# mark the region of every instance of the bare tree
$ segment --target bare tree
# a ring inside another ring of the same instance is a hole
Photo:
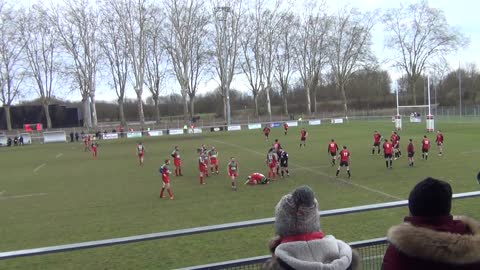
[[[146,78],[145,83],[151,95],[155,108],[155,119],[157,124],[160,123],[159,96],[162,91],[163,81],[164,83],[167,71],[167,64],[166,53],[162,43],[163,33],[163,12],[159,6],[155,6],[150,10],[154,15],[148,25],[146,49]]]
[[[296,33],[299,28],[299,24],[298,17],[294,14],[288,11],[285,11],[279,15],[279,25],[275,28],[277,39],[275,43],[274,62],[275,74],[274,76],[280,87],[283,104],[283,113],[288,116],[288,92],[290,77],[295,70],[294,59],[294,47],[297,37]]]
[[[147,0],[108,0],[113,10],[117,15],[119,19],[118,23],[120,24],[127,42],[127,50],[133,73],[134,81],[134,88],[137,98],[137,107],[140,124],[144,125],[145,120],[143,108],[143,102],[142,98],[143,94],[143,88],[145,81],[146,50],[147,42],[147,26],[151,18],[151,6]]]
[[[214,0],[212,4],[214,6],[215,28],[214,36],[215,52],[214,56],[215,58],[215,70],[220,80],[220,89],[223,101],[223,116],[227,122],[227,110],[230,106],[229,92],[231,83],[236,72],[239,49],[239,40],[242,23],[241,25],[240,19],[244,12],[242,0],[228,1],[218,0]]]
[[[16,15],[18,11],[7,5],[4,1],[0,1],[0,94],[1,92],[0,99],[5,112],[6,121],[8,130],[12,129],[10,109],[13,101],[17,98],[20,93],[20,86],[25,76],[25,71],[22,62],[23,53],[25,48],[25,42],[21,37],[19,23],[18,19]]]
[[[347,8],[340,10],[334,18],[332,32],[330,38],[330,53],[329,57],[331,66],[335,81],[337,91],[340,91],[342,96],[345,116],[348,116],[348,105],[346,93],[346,88],[353,74],[359,70],[375,63],[375,58],[372,53],[371,48],[371,30],[374,24],[375,20],[370,12],[363,14],[352,8]]]
[[[52,25],[48,23],[48,10],[44,7],[40,5],[33,5],[29,10],[24,13],[21,19],[21,25],[20,30],[25,47],[26,61],[28,65],[28,75],[32,78],[36,85],[35,90],[38,95],[44,111],[47,123],[47,128],[52,128],[52,123],[49,110],[49,106],[55,90],[55,82],[58,78],[58,73],[60,68],[59,55],[59,42],[55,35],[55,30]]]
[[[180,85],[184,106],[184,117],[186,122],[188,119],[188,101],[190,104],[190,117],[194,116],[194,102],[200,79],[206,70],[208,59],[207,36],[207,27],[209,20],[203,1],[189,0],[169,0],[166,4],[167,21],[164,41],[164,45],[172,63],[175,76]]]
[[[264,2],[257,0],[252,11],[245,16],[244,21],[245,28],[241,35],[241,56],[240,65],[248,81],[253,97],[255,105],[255,116],[258,117],[258,94],[265,89],[266,93],[267,113],[271,118],[271,110],[270,93],[273,73],[274,51],[274,29],[276,22],[276,9],[278,6],[272,11],[264,7]]]
[[[387,33],[386,40],[386,45],[395,53],[394,64],[397,68],[406,72],[408,82],[408,86],[413,96],[413,102],[417,105],[416,92],[416,82],[426,67],[434,61],[437,61],[439,57],[444,57],[450,53],[468,45],[468,39],[457,29],[450,26],[447,21],[444,13],[442,10],[430,7],[427,1],[421,0],[420,2],[397,8],[389,9],[383,17],[383,22]]]
[[[53,8],[50,20],[55,28],[57,37],[59,38],[62,46],[69,57],[72,63],[67,69],[67,73],[72,77],[82,96],[84,124],[84,126],[89,128],[97,126],[97,119],[95,101],[97,67],[100,53],[98,40],[99,22],[98,12],[90,4],[89,0],[65,0],[64,5]]]
[[[117,13],[111,11],[110,3],[106,1],[103,4],[101,8],[101,21],[100,46],[102,49],[103,57],[107,62],[109,72],[111,76],[111,83],[115,91],[117,98],[120,120],[122,126],[126,126],[126,122],[124,110],[125,92],[127,84],[129,68],[129,55],[127,51],[128,43],[120,24],[117,22],[120,20]]]
[[[263,76],[264,80],[261,81],[261,86],[265,92],[266,98],[267,111],[270,121],[272,120],[272,114],[270,94],[272,90],[272,83],[274,72],[275,52],[276,32],[279,22],[277,12],[279,1],[272,11],[267,9],[262,12],[260,23],[263,26],[260,26],[262,36],[260,60],[260,64],[262,65]]]
[[[317,111],[316,100],[316,90],[321,78],[321,73],[325,66],[328,60],[328,45],[329,32],[332,24],[331,19],[324,11],[324,4],[317,5],[315,2],[310,2],[305,5],[305,14],[300,24],[298,43],[296,45],[294,50],[296,63],[305,92],[306,109],[306,113],[310,114]],[[311,99],[313,95],[313,107]]]

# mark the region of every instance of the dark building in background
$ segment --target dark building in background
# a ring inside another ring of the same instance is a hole
[[[12,129],[23,129],[24,124],[32,124],[41,123],[45,129],[47,124],[43,107],[39,105],[22,105],[20,106],[13,106],[10,108],[12,124]],[[79,116],[81,114],[78,108],[68,108],[63,105],[53,104],[55,105],[49,105],[50,114],[52,122],[52,128],[58,128],[75,127],[83,125],[83,122]],[[5,116],[4,108],[0,106],[0,129],[6,129],[7,127]]]

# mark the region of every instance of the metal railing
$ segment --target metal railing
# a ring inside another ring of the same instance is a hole
[[[191,235],[256,226],[262,225],[273,224],[276,219],[272,218],[267,218],[230,223],[176,230],[117,238],[84,242],[69,244],[28,249],[3,252],[0,252],[0,260],[13,258],[71,251],[132,243],[160,239],[172,238],[187,235]],[[406,200],[367,205],[329,210],[319,211],[320,216],[324,217],[386,209],[406,206],[409,202]],[[370,260],[371,267],[364,269],[377,269],[372,267],[379,264],[375,258],[379,259],[384,249],[385,238],[379,238],[379,239],[350,243],[359,250],[361,254],[367,254],[366,258],[370,258],[366,262],[364,259],[364,265]],[[223,267],[243,267],[243,265],[258,265],[264,261],[266,256],[251,258],[229,262]],[[467,198],[480,197],[480,191],[454,194],[452,199],[463,199]],[[228,268],[231,269],[257,269],[255,268]],[[225,269],[223,268],[208,268],[197,268],[200,269]],[[198,269],[196,268],[186,268],[189,269]]]
[[[381,263],[383,259],[383,256],[388,245],[386,239],[387,238],[377,238],[368,240],[349,243],[350,246],[357,251],[362,259],[363,269],[374,270],[381,269]],[[269,254],[264,256],[260,256],[242,259],[228,261],[217,263],[195,266],[178,269],[176,270],[218,270],[222,269],[235,270],[239,269],[246,270],[258,270],[262,269],[262,265],[271,257]]]

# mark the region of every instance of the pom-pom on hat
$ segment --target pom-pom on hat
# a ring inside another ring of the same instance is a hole
[[[418,216],[433,217],[450,215],[452,196],[452,187],[446,182],[429,177],[417,184],[410,193],[409,198],[409,209],[412,216]]]
[[[291,193],[283,196],[276,206],[275,211],[275,226],[276,234],[282,237],[303,234],[320,231],[320,223],[318,209],[318,204],[313,191],[309,186],[302,186],[297,188]]]

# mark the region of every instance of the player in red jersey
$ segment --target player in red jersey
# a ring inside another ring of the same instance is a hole
[[[264,184],[268,184],[271,180],[260,173],[252,173],[252,174],[248,176],[246,181],[245,184],[245,185],[249,184],[250,185]]]
[[[287,135],[288,131],[288,129],[289,127],[287,122],[286,121],[283,125],[284,130],[284,134]]]
[[[373,136],[373,141],[372,154],[373,156],[375,152],[375,148],[377,148],[377,153],[379,156],[380,152],[380,145],[382,136],[375,130]]]
[[[270,132],[271,131],[269,127],[267,126],[265,126],[263,130],[264,136],[265,136],[265,140],[268,141]]]
[[[428,154],[430,147],[430,142],[426,135],[424,135],[424,137],[422,141],[422,159],[428,160]]]
[[[175,146],[173,152],[172,150],[171,156],[173,157],[175,169],[175,175],[178,176],[183,176],[181,168],[182,164],[180,154],[179,147],[177,146]]]
[[[275,139],[275,141],[272,147],[276,153],[277,157],[277,161],[279,161],[280,154],[282,149],[281,145],[278,139]],[[276,170],[276,174],[279,175],[280,173],[280,164],[281,163],[277,162]]]
[[[335,165],[335,161],[337,156],[337,152],[339,149],[338,145],[337,144],[334,139],[331,139],[331,142],[328,144],[327,151],[331,156],[332,160],[331,161],[331,166],[333,167]]]
[[[97,154],[98,144],[96,142],[92,142],[90,147],[92,154],[93,158],[95,159],[97,158]]]
[[[210,168],[212,175],[214,172],[218,175],[219,173],[218,156],[218,152],[213,145],[211,149],[208,153]],[[215,171],[214,170],[215,168]]]
[[[340,152],[338,158],[340,159],[340,163],[338,168],[337,169],[336,173],[336,177],[338,176],[340,171],[341,167],[346,167],[348,176],[349,179],[351,176],[349,165],[350,161],[350,152],[348,151],[346,146],[343,146],[343,148]]]
[[[392,131],[391,140],[393,147],[393,152],[394,158],[395,160],[399,158],[401,156],[400,145],[400,137],[397,133],[396,131]]]
[[[144,162],[144,158],[145,148],[142,142],[138,142],[137,147],[137,153],[139,161],[139,165],[142,166],[143,166]]]
[[[209,152],[206,145],[204,144],[202,144],[201,148],[203,153],[204,161],[204,162],[206,165],[205,176],[208,177],[209,177],[209,173],[208,169],[210,166],[210,162],[208,154],[210,154],[207,152]]]
[[[384,156],[386,164],[386,167],[391,169],[393,161],[392,160],[393,144],[386,139],[383,145]]]
[[[169,159],[166,159],[164,164],[160,167],[159,171],[161,176],[162,176],[162,188],[160,192],[160,196],[158,197],[163,198],[164,196],[164,191],[166,188],[169,195],[170,200],[172,200],[175,198],[174,197],[171,191],[170,185],[170,181],[169,176],[171,173],[169,169],[169,165],[170,163]]]
[[[413,141],[410,137],[409,142],[409,143],[407,147],[407,153],[408,157],[409,167],[413,167],[414,165],[414,158],[415,150],[413,142]]]
[[[90,136],[88,136],[84,135],[83,140],[85,148],[84,146],[84,152],[89,151],[90,151]]]
[[[275,170],[277,166],[277,162],[278,160],[276,151],[272,147],[268,153],[267,156],[266,161],[268,168],[268,177],[273,178],[275,178],[276,172],[275,174]]]
[[[304,148],[306,145],[306,139],[308,135],[308,132],[304,129],[306,128],[302,128],[301,131],[301,135],[300,133],[301,137],[300,148],[301,148],[303,144]]]
[[[236,191],[237,189],[236,183],[236,179],[238,176],[239,168],[238,163],[235,159],[234,157],[231,157],[230,161],[228,164],[228,174],[231,179],[231,183],[232,189]]]
[[[198,159],[200,178],[200,183],[201,185],[205,184],[204,179],[204,177],[208,171],[208,167],[206,161],[208,158],[205,154],[203,150],[200,147],[197,151],[199,155]]]
[[[444,137],[441,131],[439,129],[437,132],[436,141],[438,152],[438,156],[442,156],[443,154],[443,149]]]

